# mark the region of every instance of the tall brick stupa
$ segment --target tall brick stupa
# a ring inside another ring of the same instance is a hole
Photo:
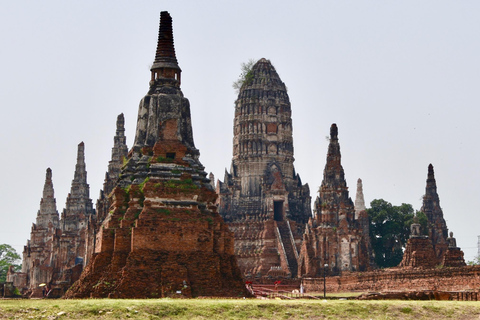
[[[151,71],[150,89],[140,103],[134,144],[128,155],[127,162],[122,168],[119,179],[110,196],[112,204],[109,213],[97,234],[95,252],[80,279],[67,293],[65,297],[97,297],[146,298],[176,296],[183,297],[210,296],[243,296],[247,295],[234,253],[233,236],[217,211],[215,204],[216,194],[199,159],[199,151],[194,147],[189,102],[183,95],[180,86],[181,69],[178,65],[173,44],[172,21],[168,12],[161,12],[160,27],[156,55]]]
[[[233,155],[230,172],[225,172],[224,182],[218,181],[217,187],[219,211],[235,235],[235,250],[242,272],[248,277],[277,276],[296,277],[298,252],[304,228],[311,214],[310,203],[311,199],[308,184],[304,185],[294,168],[294,154],[292,129],[291,106],[285,85],[269,60],[263,58],[254,64],[244,81],[235,104]]]

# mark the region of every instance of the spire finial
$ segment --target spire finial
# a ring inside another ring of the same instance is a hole
[[[124,114],[122,113],[117,116],[116,129],[116,135],[121,136],[123,136],[125,131],[124,124],[125,122],[124,118]]]
[[[356,214],[355,216],[358,220],[359,216],[359,213],[366,210],[365,201],[364,199],[363,188],[362,180],[359,178],[357,181],[357,189],[355,201],[354,205]]]
[[[429,164],[428,169],[428,175],[429,179],[430,177],[434,178],[434,169],[432,164]]]
[[[152,82],[160,78],[167,79],[173,79],[178,81],[178,87],[180,83],[180,76],[181,70],[178,64],[175,53],[174,45],[172,21],[170,14],[166,11],[162,11],[160,15],[160,22],[157,46],[157,48],[154,62],[151,68],[152,74]]]
[[[330,131],[330,138],[333,140],[337,140],[338,138],[338,129],[336,124],[334,122],[331,126]]]

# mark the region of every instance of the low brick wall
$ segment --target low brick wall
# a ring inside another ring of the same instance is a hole
[[[370,272],[359,272],[345,273],[341,276],[329,277],[326,278],[326,288],[327,292],[380,292],[406,291],[448,291],[452,292],[471,291],[479,291],[480,287],[480,266],[465,266],[467,267],[428,269],[406,269],[394,268],[378,270]],[[305,278],[301,280],[307,292],[319,292],[323,291],[323,278]]]

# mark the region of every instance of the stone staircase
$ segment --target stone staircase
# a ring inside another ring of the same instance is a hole
[[[298,252],[296,252],[296,248],[293,242],[291,230],[288,221],[276,221],[278,229],[280,236],[280,240],[282,241],[291,274],[292,278],[298,277],[297,276],[298,265],[297,262]]]

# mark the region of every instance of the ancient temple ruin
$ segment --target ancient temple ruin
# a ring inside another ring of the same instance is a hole
[[[464,258],[464,254],[462,250],[458,247],[457,246],[456,240],[453,236],[453,232],[450,232],[447,241],[448,246],[446,251],[443,257],[442,264],[440,264],[444,267],[462,267],[466,266],[466,264]]]
[[[52,179],[52,170],[48,167],[42,198],[37,216],[37,222],[33,224],[30,239],[24,249],[23,253],[22,272],[16,275],[18,279],[24,274],[23,281],[17,285],[32,297],[38,297],[42,295],[42,289],[41,285],[53,290],[55,296],[60,296],[69,288],[72,283],[78,279],[83,268],[86,257],[88,239],[87,224],[95,214],[92,201],[89,197],[89,186],[87,182],[87,176],[84,151],[84,143],[82,142],[78,145],[76,166],[70,192],[67,197],[66,206],[61,215],[60,220],[56,207]]]
[[[330,140],[323,180],[319,190],[319,194],[314,205],[314,217],[308,221],[303,239],[299,260],[299,276],[315,277],[322,276],[324,272],[328,275],[336,275],[344,271],[365,271],[371,269],[371,254],[368,230],[368,218],[366,212],[361,205],[361,200],[358,201],[358,210],[357,214],[348,192],[341,160],[340,148],[338,140],[338,130],[336,124],[332,124],[330,131]]]
[[[40,208],[37,214],[36,223],[33,223],[29,240],[24,248],[21,273],[25,273],[24,283],[19,283],[20,288],[27,287],[32,290],[35,296],[41,296],[41,288],[38,290],[40,283],[49,284],[53,276],[53,253],[52,251],[53,245],[52,241],[57,229],[59,228],[59,215],[56,206],[52,178],[52,171],[49,167],[46,172],[46,177],[43,192],[43,196],[40,202]]]
[[[54,240],[54,250],[57,255],[54,260],[59,261],[67,266],[72,267],[76,265],[81,265],[83,266],[86,254],[87,232],[87,225],[91,215],[95,214],[92,201],[89,196],[89,186],[87,183],[87,176],[84,151],[84,144],[82,141],[78,146],[77,160],[74,177],[72,183],[71,190],[67,197],[65,208],[62,213],[60,223],[61,235],[57,235]]]
[[[96,235],[108,214],[111,203],[108,197],[113,190],[118,179],[124,162],[127,159],[128,149],[126,142],[125,129],[124,125],[125,121],[123,113],[118,115],[116,123],[116,133],[114,137],[114,144],[111,153],[111,159],[108,164],[108,169],[105,176],[103,188],[100,192],[99,197],[96,203],[96,215],[91,215],[87,225],[87,243],[85,260],[85,264],[88,263],[95,250],[96,240]]]
[[[427,226],[428,230],[428,236],[423,235],[420,231],[420,224],[414,222],[411,227],[411,234],[406,246],[403,258],[400,267],[424,268],[432,268],[437,266],[450,267],[460,267],[465,266],[464,255],[463,251],[456,245],[456,241],[451,231],[448,237],[448,231],[440,204],[434,173],[433,165],[429,163],[426,185],[426,191],[423,200],[423,204],[420,210],[426,215],[428,222]]]
[[[414,222],[411,226],[411,230],[409,238],[407,242],[402,260],[399,265],[399,267],[406,268],[434,268],[437,264],[437,260],[434,248],[431,239],[427,236],[422,234],[421,226],[418,222],[416,216]]]
[[[429,163],[428,170],[428,175],[427,177],[425,194],[423,198],[423,204],[420,211],[424,213],[428,220],[428,235],[432,243],[436,256],[437,264],[440,264],[447,249],[448,245],[446,240],[448,236],[448,229],[443,216],[443,212],[440,206],[440,202],[434,173],[433,165]]]
[[[216,194],[199,159],[199,152],[195,147],[193,140],[189,101],[183,96],[180,86],[181,70],[177,62],[173,42],[172,20],[168,12],[162,12],[155,60],[151,69],[150,89],[140,103],[134,144],[128,155],[127,162],[121,170],[119,179],[109,197],[111,204],[110,210],[97,234],[95,251],[79,281],[72,286],[65,297],[98,297],[143,298],[173,296],[193,297],[200,296],[247,296],[233,250],[233,236],[217,211],[215,206]]]
[[[296,277],[298,252],[305,225],[311,215],[309,186],[303,185],[299,176],[294,169],[294,155],[292,131],[291,106],[285,85],[269,60],[263,58],[254,64],[240,89],[235,105],[233,156],[230,172],[225,172],[224,182],[218,181],[217,186],[219,212],[235,235],[235,252],[240,268],[246,277],[277,276]]]

